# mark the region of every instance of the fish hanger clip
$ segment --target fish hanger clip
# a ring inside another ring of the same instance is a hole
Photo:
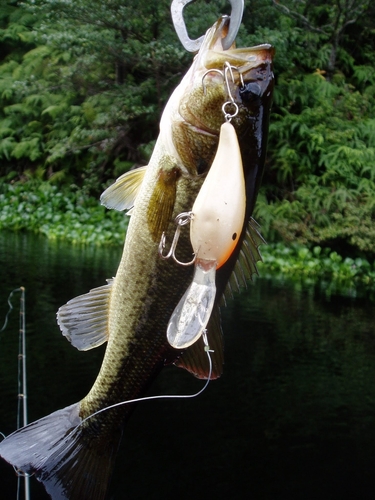
[[[189,38],[183,16],[184,6],[196,0],[172,0],[171,9],[172,20],[177,34],[182,44],[187,51],[192,52],[196,52],[199,50],[204,38],[204,35],[195,40]],[[237,35],[242,19],[244,7],[244,0],[229,0],[232,7],[230,18],[229,30],[227,36],[222,41],[223,50],[228,50],[233,43]]]
[[[205,77],[210,73],[214,72],[219,73],[222,77],[224,81],[229,100],[225,102],[222,106],[222,110],[226,122],[230,122],[233,117],[237,116],[239,109],[232,95],[229,83],[229,79],[228,74],[230,74],[231,78],[233,84],[235,84],[235,78],[234,80],[233,69],[239,73],[240,79],[241,88],[245,87],[244,86],[243,76],[242,75],[237,67],[233,66],[227,61],[224,63],[224,67],[223,71],[216,69],[210,69],[205,72],[202,78],[202,83],[204,95],[206,92],[206,87],[204,81]],[[228,112],[228,107],[233,109],[233,113]]]

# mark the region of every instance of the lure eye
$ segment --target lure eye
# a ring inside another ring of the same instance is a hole
[[[258,83],[254,82],[249,82],[239,89],[239,92],[243,102],[248,103],[253,102],[259,100],[262,94],[262,91]]]

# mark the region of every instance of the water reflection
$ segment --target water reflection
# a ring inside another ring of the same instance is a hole
[[[205,498],[228,499],[373,499],[375,492],[373,465],[375,457],[375,366],[374,303],[335,296],[329,300],[316,288],[303,289],[267,280],[259,280],[222,312],[226,344],[226,362],[223,378],[210,384],[205,394],[194,400],[180,401],[155,401],[141,404],[126,428],[113,480],[111,499]],[[2,283],[0,302],[0,318],[5,313],[7,296],[12,289],[22,285],[26,287],[30,419],[34,419],[80,399],[93,382],[101,362],[103,348],[80,354],[60,334],[55,321],[56,310],[65,301],[102,283],[114,274],[122,249],[81,248],[49,243],[43,239],[10,234],[0,236],[0,264]],[[7,433],[15,429],[17,341],[18,319],[14,313],[9,328],[0,338],[0,367],[1,389],[0,430]],[[198,390],[203,384],[175,367],[167,367],[152,387],[151,393],[188,393]],[[9,499],[15,497],[15,481],[3,464],[0,470]],[[48,496],[34,485],[32,498],[42,500]]]

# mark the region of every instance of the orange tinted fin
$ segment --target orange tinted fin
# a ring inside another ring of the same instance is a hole
[[[210,352],[212,363],[212,367],[211,380],[216,379],[220,377],[223,371],[224,358],[223,347],[223,338],[220,321],[220,314],[219,307],[215,307],[212,312],[210,319],[207,326],[207,336],[209,347],[214,352]],[[199,340],[189,347],[186,350],[174,364],[178,367],[183,368],[195,376],[200,379],[207,379],[209,375],[209,366],[203,338],[200,338]]]
[[[259,246],[266,243],[259,231],[259,226],[255,220],[251,218],[247,226],[245,236],[243,240],[236,264],[225,288],[223,298],[224,303],[233,297],[235,292],[239,292],[242,287],[246,287],[254,274],[258,274],[258,271],[256,263],[263,260],[259,250]]]

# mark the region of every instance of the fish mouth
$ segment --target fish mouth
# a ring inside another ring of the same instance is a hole
[[[207,32],[200,49],[196,56],[185,81],[184,88],[184,94],[181,98],[178,108],[179,117],[192,132],[200,133],[218,138],[220,126],[224,118],[222,107],[225,101],[229,98],[225,89],[225,83],[224,68],[228,65],[235,70],[235,82],[230,82],[230,86],[238,88],[250,81],[258,80],[257,69],[272,62],[274,50],[270,44],[263,44],[247,48],[236,48],[235,43],[225,51],[222,46],[222,41],[227,35],[229,24],[229,16],[222,16]],[[236,106],[241,104],[237,90],[233,95]]]
[[[236,48],[235,41],[228,50],[224,50],[222,46],[222,39],[226,37],[228,32],[230,18],[227,16],[222,16],[207,32],[197,56],[197,63],[207,69],[216,69],[223,66],[226,61],[236,67],[242,67],[242,71],[245,72],[261,63],[272,62],[275,50],[271,45],[266,43],[251,47],[243,48]]]

